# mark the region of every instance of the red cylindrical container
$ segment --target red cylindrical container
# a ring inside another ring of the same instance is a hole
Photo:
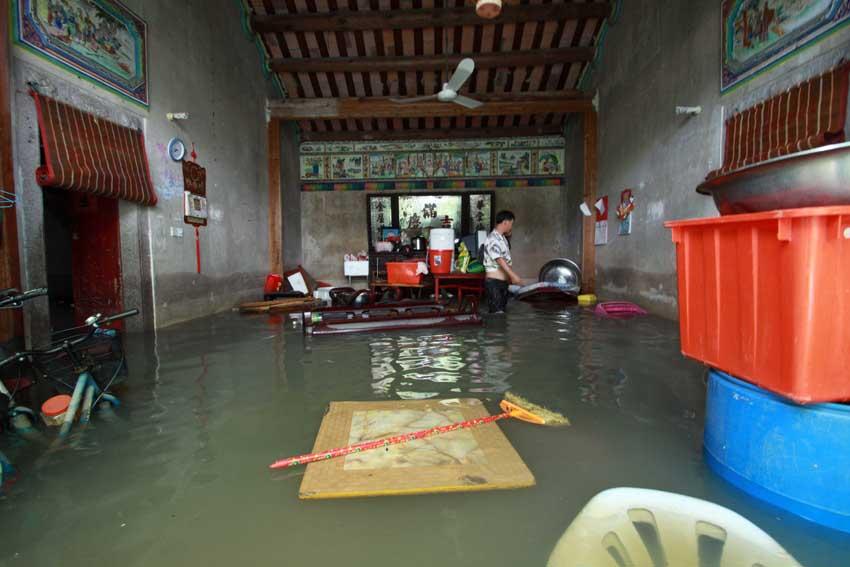
[[[267,295],[277,293],[281,290],[283,283],[283,279],[281,275],[277,274],[269,274],[266,279],[264,287],[264,294]]]

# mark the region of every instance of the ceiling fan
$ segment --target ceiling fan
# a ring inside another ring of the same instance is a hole
[[[458,91],[470,77],[473,72],[475,67],[473,59],[469,58],[464,58],[459,63],[456,69],[447,82],[437,94],[425,96],[406,98],[394,98],[389,100],[396,103],[404,104],[436,99],[442,102],[453,102],[470,109],[474,109],[480,107],[483,103],[480,101],[458,94]]]

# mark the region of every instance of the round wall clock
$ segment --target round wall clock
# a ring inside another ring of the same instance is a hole
[[[168,153],[172,160],[177,161],[182,161],[186,153],[186,147],[184,143],[181,139],[175,137],[170,140],[168,144]]]

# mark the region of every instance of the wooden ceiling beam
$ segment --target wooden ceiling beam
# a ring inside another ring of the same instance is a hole
[[[587,112],[593,108],[591,99],[587,97],[578,98],[562,96],[558,97],[547,94],[543,96],[530,95],[516,96],[489,96],[483,105],[472,110],[450,102],[429,101],[406,104],[399,104],[386,97],[294,99],[270,102],[268,108],[271,117],[283,120],[380,118],[418,118],[464,116],[497,116]]]
[[[567,47],[565,48],[541,49],[494,53],[407,56],[338,57],[316,58],[278,58],[270,61],[270,68],[277,72],[286,73],[385,72],[394,72],[436,71],[456,67],[460,60],[467,57],[474,58],[476,69],[500,67],[508,68],[584,62],[592,60],[595,52],[594,47]]]
[[[528,22],[558,21],[608,17],[611,12],[611,2],[595,2],[577,3],[569,1],[563,3],[536,5],[506,5],[496,19],[485,20],[477,16],[472,6],[429,9],[356,11],[338,10],[331,13],[314,13],[255,15],[251,16],[251,27],[256,33],[348,31],[437,28],[450,26],[510,24]]]
[[[301,131],[300,140],[306,142],[364,141],[421,140],[439,139],[445,137],[440,130],[415,130],[387,131],[333,132],[311,132]],[[564,132],[560,125],[515,127],[507,128],[461,128],[451,131],[451,138],[459,139],[495,138],[508,136],[517,137],[553,135],[560,135]]]

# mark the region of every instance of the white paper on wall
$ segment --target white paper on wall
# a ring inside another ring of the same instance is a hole
[[[595,245],[603,245],[607,244],[608,238],[608,220],[602,221],[597,221],[595,227]]]

